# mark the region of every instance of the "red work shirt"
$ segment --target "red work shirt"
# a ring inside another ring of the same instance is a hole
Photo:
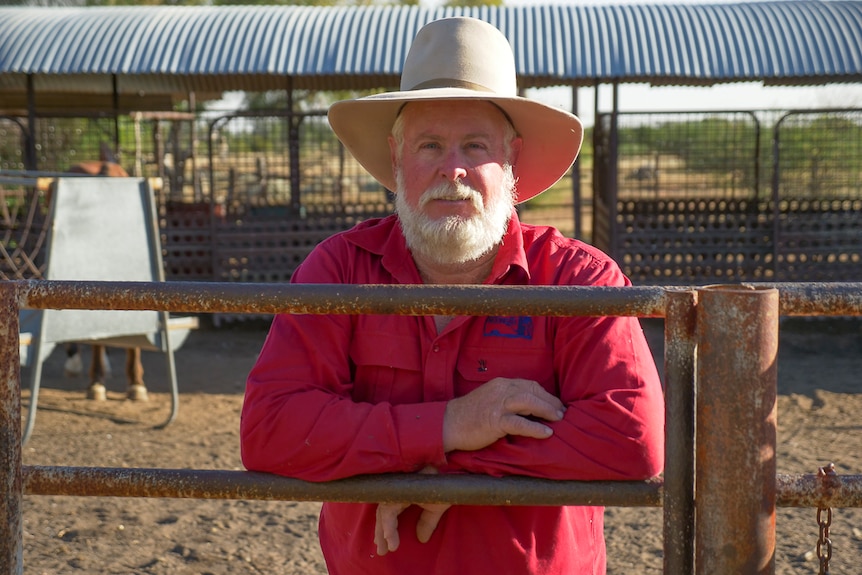
[[[638,480],[658,475],[663,465],[664,406],[660,381],[638,318],[578,317],[454,317],[439,335],[432,317],[385,315],[287,315],[277,315],[257,361],[248,378],[241,424],[242,459],[246,468],[319,482],[363,474],[418,471],[430,465],[445,473],[468,473],[582,480]],[[318,533],[329,571],[332,575],[375,574],[604,574],[603,507],[454,506],[448,509],[428,543],[419,543],[414,533],[420,509],[412,505],[399,518],[400,548],[378,557],[374,541],[376,504],[324,503]],[[555,433],[547,440],[508,436],[479,451],[443,453],[442,425],[447,400],[457,397],[498,376],[534,380],[562,399],[567,408],[563,421],[548,423]],[[487,283],[506,285],[631,285],[617,265],[598,249],[561,235],[553,228],[521,224],[514,214]],[[321,243],[294,273],[293,283],[422,284],[395,216],[362,223]]]

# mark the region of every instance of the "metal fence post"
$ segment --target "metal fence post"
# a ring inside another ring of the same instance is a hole
[[[775,288],[747,288],[743,286],[712,286],[698,290],[698,344],[696,406],[695,511],[696,515],[695,568],[698,575],[725,573],[738,575],[773,574],[775,570],[777,365],[779,293]]]
[[[692,575],[694,566],[694,417],[697,293],[693,291],[668,291],[668,302],[665,319],[665,393],[666,413],[664,491],[663,496],[663,572],[667,575]]]
[[[18,575],[23,574],[22,515],[23,492],[22,483],[21,419],[19,336],[19,313],[16,282],[0,282],[0,375],[0,435],[0,463],[2,467],[3,485],[0,497],[0,543],[2,550],[0,557],[0,575]]]

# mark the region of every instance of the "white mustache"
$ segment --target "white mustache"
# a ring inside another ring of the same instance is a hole
[[[425,191],[420,199],[419,206],[420,208],[435,200],[449,200],[453,201],[460,200],[468,200],[472,202],[477,209],[481,209],[483,205],[481,194],[476,190],[469,186],[459,182],[452,184],[442,184]]]

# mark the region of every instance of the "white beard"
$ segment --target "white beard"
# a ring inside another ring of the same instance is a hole
[[[502,193],[497,200],[485,206],[480,192],[458,181],[452,185],[444,183],[426,190],[421,197],[415,210],[406,202],[403,191],[405,186],[401,169],[396,172],[396,188],[395,207],[409,249],[415,254],[437,264],[459,264],[477,260],[489,252],[500,243],[506,231],[514,203],[516,182],[511,165],[505,163],[502,187]],[[428,202],[441,198],[458,198],[469,199],[476,209],[476,215],[468,218],[455,215],[433,220],[421,211]]]

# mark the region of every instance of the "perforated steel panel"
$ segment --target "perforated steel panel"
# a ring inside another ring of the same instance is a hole
[[[787,200],[780,202],[780,212],[777,243],[778,256],[777,263],[777,281],[858,281],[862,276],[862,198],[839,200]]]
[[[331,209],[309,214],[302,218],[287,215],[277,211],[246,215],[240,225],[223,223],[217,226],[214,246],[216,264],[215,277],[217,281],[268,282],[288,282],[298,266],[318,243],[333,234],[347,229],[362,220],[391,213],[391,207],[385,204],[376,204],[337,210]]]
[[[742,200],[645,200],[618,202],[618,221],[615,231],[619,236],[622,255],[620,264],[635,284],[679,284],[773,280],[771,227],[767,217],[768,204]]]

